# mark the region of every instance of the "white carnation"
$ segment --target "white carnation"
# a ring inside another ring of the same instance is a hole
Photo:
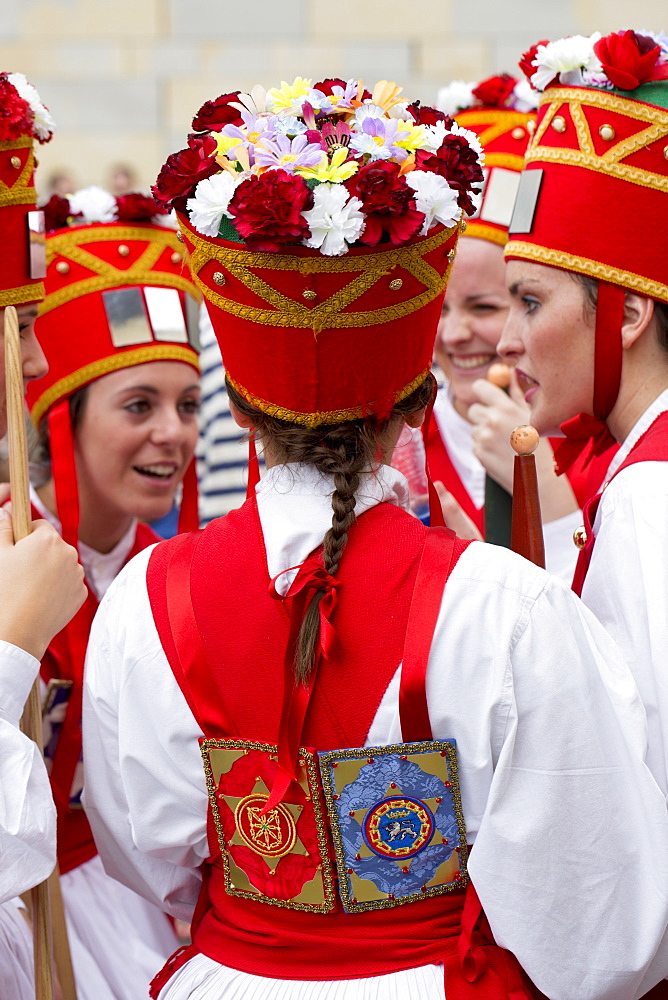
[[[590,36],[575,35],[539,46],[532,64],[537,68],[531,79],[532,85],[539,91],[544,91],[556,76],[563,85],[583,85],[583,70],[596,73],[602,70],[601,63],[594,51],[594,45],[602,37],[598,31]]]
[[[406,176],[406,182],[416,193],[416,208],[426,216],[421,231],[421,235],[425,235],[436,223],[440,223],[448,227],[452,226],[460,219],[461,211],[457,201],[457,194],[449,185],[446,179],[438,174],[419,170],[412,170]]]
[[[468,108],[475,104],[476,100],[473,94],[473,90],[476,85],[475,81],[468,83],[462,80],[457,80],[452,82],[447,86],[438,90],[437,98],[437,108],[447,115],[453,115],[460,111]]]
[[[116,198],[101,187],[93,185],[79,190],[69,198],[71,215],[76,216],[75,225],[99,222],[105,223],[115,221],[117,217],[117,207]]]
[[[538,92],[532,88],[527,79],[524,77],[516,83],[513,91],[511,101],[511,107],[519,112],[526,113],[536,110],[538,102]]]
[[[404,102],[400,102],[392,106],[387,112],[389,117],[411,122],[415,121],[411,113],[408,109],[408,101]]]
[[[301,214],[309,225],[311,236],[303,242],[306,246],[320,249],[322,254],[328,256],[339,256],[348,252],[348,245],[355,243],[365,228],[365,220],[361,210],[361,201],[355,197],[348,197],[348,191],[343,185],[323,183],[314,188],[314,204],[312,209]]]
[[[18,73],[10,73],[7,78],[17,91],[20,97],[27,102],[33,112],[34,120],[34,133],[37,138],[43,141],[48,141],[56,128],[54,120],[47,108],[42,103],[36,88],[28,82],[24,74]]]
[[[477,153],[481,166],[485,163],[485,154],[478,137],[476,133],[454,122],[450,128],[450,133],[459,136],[467,141],[470,147]]]
[[[434,153],[438,150],[443,143],[445,136],[451,132],[444,121],[439,121],[432,125],[428,125],[424,126],[424,130],[420,146],[420,148],[428,151]]]
[[[235,177],[227,170],[198,182],[194,197],[187,200],[187,207],[192,225],[200,234],[212,237],[217,237],[222,217],[232,218],[227,210],[237,185]]]

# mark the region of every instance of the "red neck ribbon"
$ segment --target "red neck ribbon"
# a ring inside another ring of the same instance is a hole
[[[248,474],[248,479],[246,495],[246,499],[250,499],[255,493],[255,489],[260,480],[259,464],[256,447],[255,438],[255,430],[251,429],[248,441],[249,449]]]
[[[617,400],[621,379],[623,349],[621,333],[624,313],[625,288],[600,281],[598,289],[595,334],[594,384],[593,415],[581,413],[560,425],[566,439],[554,448],[557,473],[561,474],[567,471],[584,452],[589,449],[583,464],[583,469],[595,455],[599,455],[616,443],[605,422]]]
[[[269,590],[270,596],[290,603],[290,629],[284,662],[284,690],[278,742],[278,767],[275,780],[263,813],[268,812],[282,800],[290,784],[297,780],[299,751],[306,714],[315,683],[321,658],[331,656],[336,644],[336,635],[331,623],[331,618],[337,606],[339,581],[329,574],[312,555],[299,567],[290,567],[299,570],[285,597],[276,592],[276,581],[282,573],[277,575],[271,582]],[[299,634],[307,607],[314,595],[318,590],[323,592],[319,605],[320,629],[315,665],[305,683],[297,682],[294,673],[294,666],[297,653]]]
[[[65,398],[49,411],[48,424],[52,471],[57,512],[61,525],[61,531],[63,539],[77,549],[80,514],[74,445],[69,406],[69,399]]]
[[[178,533],[193,531],[199,528],[198,493],[198,483],[195,457],[193,457],[186,470],[183,481],[183,489],[178,521]]]

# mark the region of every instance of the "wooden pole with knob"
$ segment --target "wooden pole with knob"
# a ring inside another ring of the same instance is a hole
[[[514,470],[511,539],[511,549],[541,567],[545,568],[545,554],[541,515],[534,452],[539,442],[538,432],[531,425],[522,425],[514,430],[510,438],[511,445],[515,451]]]

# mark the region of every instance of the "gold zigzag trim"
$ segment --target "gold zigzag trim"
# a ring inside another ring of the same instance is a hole
[[[337,258],[322,257],[300,258],[285,254],[257,253],[218,246],[187,230],[187,235],[195,247],[190,263],[197,283],[207,299],[223,311],[257,324],[282,327],[312,328],[316,333],[323,329],[361,327],[382,324],[417,311],[438,295],[446,286],[452,264],[450,260],[443,276],[422,257],[448,240],[458,231],[456,225],[412,246],[394,249],[365,257],[357,256]],[[282,270],[296,271],[305,275],[321,273],[361,272],[343,288],[318,305],[311,308],[284,295],[256,274],[257,270],[277,271]],[[401,266],[425,285],[425,291],[410,299],[378,309],[349,313],[341,312],[397,266]],[[251,306],[234,301],[207,286],[199,276],[200,269],[211,260],[217,261],[248,288],[274,308],[270,309]]]
[[[32,151],[32,139],[26,137],[20,140],[0,142],[0,152],[26,148],[31,150],[20,172],[16,177],[13,184],[9,185],[0,179],[0,207],[25,204],[35,205],[37,198],[37,193],[35,187],[29,184],[34,168],[34,155]]]
[[[636,273],[622,270],[588,258],[581,257],[562,251],[553,250],[525,242],[511,240],[507,247],[504,255],[506,259],[519,258],[580,273],[596,279],[620,285],[630,290],[646,296],[668,302],[668,286]]]
[[[545,92],[545,100],[550,102],[526,155],[526,162],[548,162],[576,166],[601,172],[637,185],[668,192],[668,176],[620,162],[623,159],[661,138],[668,136],[668,116],[664,110],[619,97],[608,92],[572,88],[566,89],[554,88]],[[622,114],[637,121],[646,123],[648,127],[610,147],[601,156],[596,153],[583,105]],[[564,104],[568,106],[578,139],[578,149],[541,145],[541,141],[556,114]]]
[[[35,281],[35,282],[14,288],[2,290],[0,290],[0,309],[8,305],[21,305],[26,303],[39,302],[45,297],[44,285],[42,281]]]
[[[186,363],[199,370],[197,355],[193,349],[174,345],[154,344],[112,355],[88,364],[60,379],[46,390],[37,400],[31,410],[32,421],[37,426],[45,412],[59,399],[67,396],[92,381],[112,372],[140,364],[161,361],[177,361]]]
[[[454,116],[457,122],[464,127],[475,125],[483,125],[490,123],[488,127],[479,133],[478,138],[486,154],[486,166],[489,155],[486,151],[486,146],[498,138],[512,131],[514,127],[521,126],[526,130],[528,121],[536,119],[535,113],[526,113],[501,109],[496,110],[482,109],[459,112]]]
[[[378,401],[350,408],[330,411],[319,411],[312,413],[296,411],[275,404],[256,396],[231,377],[228,371],[226,377],[235,389],[252,405],[269,415],[279,419],[309,427],[319,426],[325,424],[337,424],[347,421],[359,419],[366,415],[374,412],[374,408],[378,406]],[[426,370],[395,394],[394,405],[404,399],[419,387],[429,375],[430,368]]]
[[[507,230],[489,225],[474,219],[468,222],[466,234],[467,237],[482,238],[495,243],[503,247],[508,241],[508,235]]]
[[[122,286],[143,285],[170,287],[186,292],[200,299],[188,270],[179,275],[153,269],[165,248],[169,248],[179,253],[183,258],[183,247],[179,244],[174,231],[149,229],[137,227],[119,227],[106,229],[101,227],[88,231],[80,229],[50,237],[46,241],[48,266],[57,257],[76,263],[94,272],[94,276],[87,277],[67,285],[48,295],[40,308],[40,316],[83,295]],[[85,244],[104,242],[125,242],[137,241],[148,242],[147,247],[139,258],[130,268],[120,269],[85,249]]]

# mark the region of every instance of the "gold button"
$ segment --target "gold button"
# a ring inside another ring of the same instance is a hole
[[[665,157],[668,161],[668,146],[665,146],[663,151],[664,159]]]
[[[555,116],[552,121],[552,127],[556,132],[560,133],[564,133],[566,130],[566,120],[561,116]]]
[[[615,137],[615,130],[611,125],[607,124],[603,124],[599,129],[599,134],[604,140],[608,141],[612,141]]]
[[[523,139],[526,133],[524,128],[518,126],[518,127],[513,128],[511,134],[514,139],[519,140]]]
[[[172,264],[176,265],[177,264],[181,261],[181,254],[174,252],[171,256],[171,260]]]
[[[302,297],[306,300],[312,301],[316,299],[317,293],[311,289],[307,289],[302,292]]]
[[[531,119],[527,122],[527,131],[531,134],[535,133],[536,124],[535,120]]]
[[[21,160],[17,155],[13,155],[10,160],[11,166],[15,169],[20,169],[21,165]]]
[[[226,280],[224,274],[218,271],[217,271],[212,274],[212,279],[216,284],[221,286],[225,284]]]
[[[400,290],[403,285],[403,280],[399,278],[390,281],[389,286],[390,290]]]
[[[124,244],[120,244],[118,247],[118,252],[120,256],[124,257],[128,257],[130,253],[130,250],[128,246]]]
[[[586,545],[587,541],[587,534],[584,525],[579,527],[574,531],[573,536],[573,541],[576,547],[580,550],[584,549]]]
[[[181,231],[177,231],[176,234],[177,240],[182,243],[184,242],[184,238],[183,235]]]
[[[455,256],[455,251],[456,250],[452,249],[448,252],[447,257],[448,255],[448,259],[451,263],[454,260]]]
[[[462,234],[466,231],[467,225],[467,220],[462,217],[461,221],[460,219],[459,229]]]
[[[70,269],[70,265],[65,261],[60,260],[56,263],[55,267],[57,272],[63,275],[69,274]]]

